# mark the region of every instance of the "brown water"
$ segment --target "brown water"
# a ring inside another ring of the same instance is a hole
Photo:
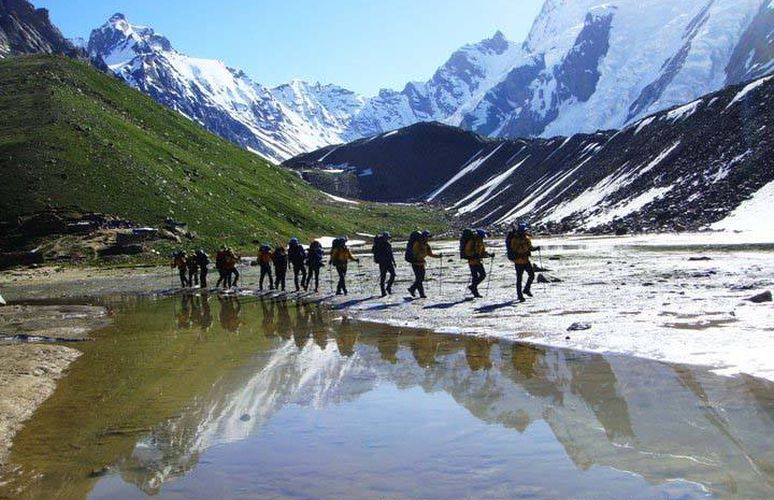
[[[96,341],[77,345],[85,353],[16,438],[11,458],[17,469],[2,481],[0,496],[15,498],[142,498],[152,494],[162,498],[369,497],[693,498],[700,497],[770,498],[774,496],[774,384],[749,377],[723,378],[702,369],[614,356],[604,356],[352,322],[314,304],[210,296],[157,300],[132,297],[106,300],[115,323],[95,334]]]

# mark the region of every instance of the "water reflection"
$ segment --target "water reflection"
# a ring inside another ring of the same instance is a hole
[[[416,399],[417,409],[433,394],[442,394],[497,435],[489,441],[458,436],[459,454],[433,457],[438,489],[453,482],[449,474],[462,475],[472,491],[484,496],[498,492],[472,471],[489,470],[498,484],[525,480],[508,468],[498,472],[483,456],[511,457],[515,449],[534,448],[534,455],[512,464],[527,469],[569,458],[574,468],[560,479],[539,468],[531,477],[537,495],[582,494],[584,476],[596,480],[588,487],[607,496],[625,495],[630,475],[605,482],[598,480],[600,469],[631,472],[640,478],[633,492],[652,484],[670,493],[677,478],[690,496],[706,491],[720,496],[769,497],[774,493],[774,384],[750,377],[720,378],[704,370],[614,356],[604,356],[500,342],[485,338],[444,335],[360,323],[336,316],[315,304],[202,295],[167,301],[146,301],[116,308],[115,324],[98,334],[57,390],[16,438],[11,461],[20,468],[0,490],[0,495],[83,498],[112,484],[108,479],[118,477],[149,495],[159,493],[174,478],[181,478],[183,496],[208,496],[184,483],[209,450],[229,450],[262,438],[261,430],[292,409],[320,412],[355,404],[350,420],[338,416],[341,427],[354,426],[368,411],[367,404],[391,386]],[[367,430],[369,439],[402,440],[386,425],[391,419],[433,432],[432,422],[421,421],[404,411]],[[314,440],[320,446],[335,445],[336,428],[304,427],[303,419],[282,424],[295,427],[301,441]],[[364,494],[376,494],[376,478],[350,470],[347,475]],[[322,479],[342,474],[340,470],[307,470],[320,476],[317,495],[329,496]],[[429,473],[416,464],[402,472],[408,477]],[[547,429],[557,450],[546,449],[541,429]],[[394,481],[392,494],[413,494]],[[437,418],[456,422],[450,407]],[[236,451],[225,462],[250,459]],[[526,440],[508,446],[514,433]],[[217,308],[219,322],[213,325],[211,307]],[[285,440],[280,447],[292,448],[293,443]]]

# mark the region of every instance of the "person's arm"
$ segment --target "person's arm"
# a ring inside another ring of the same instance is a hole
[[[428,243],[426,246],[427,256],[434,258],[441,258],[441,255],[434,254],[430,245]]]
[[[348,259],[354,261],[359,262],[359,259],[355,257],[352,253],[350,249],[347,249],[347,253]]]

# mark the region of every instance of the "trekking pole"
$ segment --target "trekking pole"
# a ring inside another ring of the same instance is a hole
[[[489,295],[491,280],[493,266],[494,256],[493,254],[490,259],[490,263],[489,272],[487,279],[487,285],[486,296],[488,296]]]

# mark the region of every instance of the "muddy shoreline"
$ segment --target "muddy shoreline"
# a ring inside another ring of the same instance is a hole
[[[89,333],[110,323],[106,308],[94,306],[60,305],[7,305],[0,308],[0,475],[10,467],[8,461],[13,438],[40,405],[53,394],[56,387],[56,380],[62,377],[71,363],[81,355],[76,343],[89,340]]]

